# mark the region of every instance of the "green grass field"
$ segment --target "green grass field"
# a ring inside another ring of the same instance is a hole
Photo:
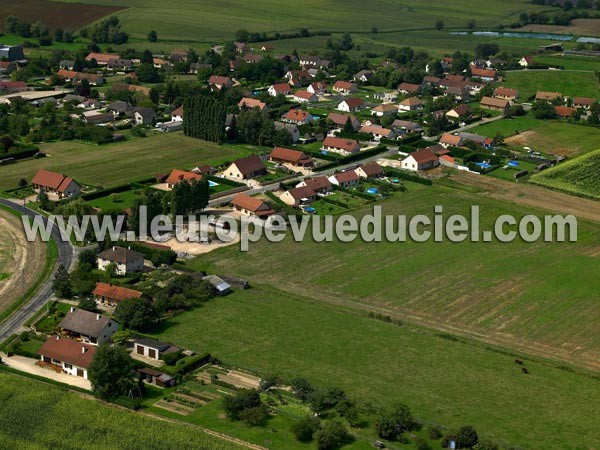
[[[305,27],[311,30],[344,31],[368,31],[375,25],[381,30],[394,30],[424,28],[433,28],[435,21],[442,18],[449,27],[465,27],[469,19],[477,19],[479,26],[493,26],[516,19],[520,13],[543,9],[519,0],[491,0],[485,8],[474,11],[470,0],[459,0],[451,3],[417,0],[407,4],[398,0],[389,1],[375,0],[367,5],[357,0],[343,2],[339,0],[312,0],[305,2],[295,14],[291,14],[284,8],[280,8],[271,0],[259,0],[252,2],[237,0],[225,4],[213,0],[201,2],[190,0],[179,1],[175,9],[170,3],[148,0],[130,0],[128,8],[116,14],[122,20],[125,30],[137,37],[145,38],[149,30],[154,29],[163,39],[207,41],[221,39],[231,39],[236,30],[243,28],[253,31],[266,32],[283,32],[295,30]],[[68,0],[79,3],[122,6],[122,2],[115,0]]]
[[[60,388],[14,375],[0,373],[0,402],[3,406],[0,410],[0,419],[3,425],[0,430],[0,438],[3,448],[24,449],[75,448],[88,450],[149,449],[161,450],[167,448],[218,450],[236,450],[244,447],[208,435],[200,430],[179,424],[170,423],[95,402]]]
[[[550,65],[558,65],[562,66],[567,70],[579,70],[596,71],[600,70],[600,62],[595,58],[571,56],[567,55],[563,56],[543,55],[535,56],[535,62]]]
[[[512,71],[507,73],[503,85],[512,88],[519,89],[521,100],[525,101],[529,98],[535,96],[537,91],[556,91],[571,97],[576,96],[600,98],[600,85],[597,76],[592,72],[564,71],[550,71],[543,70],[539,71]]]
[[[570,155],[587,152],[598,149],[600,145],[600,129],[592,127],[568,123],[564,121],[554,120],[539,120],[530,115],[508,119],[504,119],[473,128],[471,132],[494,137],[498,132],[506,138],[522,133],[516,138],[507,140],[508,144],[519,146],[527,146],[544,153],[554,153]]]
[[[158,173],[168,173],[174,168],[189,169],[199,164],[220,164],[251,153],[251,149],[239,146],[220,146],[216,144],[187,137],[180,133],[168,133],[102,146],[94,146],[72,141],[67,141],[40,145],[41,150],[49,155],[45,158],[25,160],[9,165],[0,167],[0,189],[16,188],[19,180],[24,177],[29,182],[38,169],[43,168],[64,173],[81,183],[98,186],[109,187],[153,176]]]
[[[592,430],[598,427],[587,396],[598,389],[599,380],[537,362],[526,362],[532,375],[524,376],[513,362],[515,356],[487,349],[486,345],[441,338],[437,332],[406,325],[388,324],[364,317],[369,310],[468,336],[525,352],[594,365],[600,356],[600,340],[596,331],[599,315],[596,281],[599,226],[580,221],[578,243],[486,243],[315,243],[310,241],[252,244],[248,253],[241,253],[233,246],[202,256],[189,264],[196,269],[248,278],[255,289],[234,294],[172,319],[156,336],[201,352],[208,351],[225,360],[262,373],[277,372],[286,376],[305,376],[321,384],[339,384],[358,396],[380,405],[396,400],[406,401],[423,419],[450,426],[471,423],[496,440],[525,448],[589,448],[600,444]],[[465,214],[471,204],[480,204],[482,229],[490,228],[491,220],[501,214],[526,215],[532,210],[441,187],[424,188],[408,184],[409,193],[384,202],[384,214],[432,214],[434,205],[443,204],[445,217],[455,213]]]
[[[588,196],[596,199],[600,199],[600,150],[585,155],[555,167],[536,175],[532,178],[532,182],[544,186],[564,191],[578,195]]]

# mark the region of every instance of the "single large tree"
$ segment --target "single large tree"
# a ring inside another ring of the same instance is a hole
[[[54,292],[58,297],[63,298],[71,298],[72,294],[72,286],[70,276],[67,270],[63,264],[60,264],[57,269],[57,271],[53,283],[53,288]]]
[[[94,394],[100,398],[108,400],[130,395],[136,385],[134,379],[134,369],[133,362],[126,350],[120,346],[113,346],[109,344],[103,344],[97,349],[93,360],[88,369],[88,377],[91,383]]]
[[[139,331],[144,331],[149,329],[159,321],[160,317],[160,313],[154,304],[143,298],[134,298],[130,299],[126,299],[120,302],[115,310],[115,317],[124,327]]]

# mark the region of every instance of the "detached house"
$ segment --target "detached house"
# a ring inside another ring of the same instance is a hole
[[[304,153],[300,151],[296,150],[279,147],[275,147],[273,151],[269,154],[269,161],[287,164],[297,167],[311,167],[314,163],[313,159],[308,156]]]
[[[180,106],[172,111],[171,114],[171,121],[174,122],[183,122],[184,113],[183,108],[183,106]]]
[[[54,193],[60,198],[69,197],[77,195],[81,192],[80,186],[71,178],[61,174],[41,169],[40,168],[33,178],[31,183],[34,190],[39,193],[42,190],[48,193]]]
[[[121,302],[126,299],[141,298],[143,297],[143,293],[139,291],[102,282],[97,282],[94,290],[92,293],[97,304],[112,307],[116,307]]]
[[[288,205],[294,207],[298,207],[302,205],[305,205],[316,200],[317,194],[309,187],[306,186],[302,187],[298,187],[290,189],[284,192],[280,197],[281,200]]]
[[[360,128],[359,133],[368,134],[372,136],[374,140],[379,141],[381,138],[394,139],[395,135],[393,131],[389,129],[376,125],[366,125]]]
[[[274,213],[273,209],[264,201],[243,193],[239,193],[234,196],[230,204],[235,208],[234,209],[242,214],[249,216],[254,216],[264,220],[266,218]]]
[[[80,341],[94,345],[100,345],[110,341],[113,334],[117,331],[119,326],[117,322],[103,315],[72,307],[71,306],[70,310],[59,324],[58,327],[63,334]]]
[[[482,69],[475,66],[471,65],[471,71],[472,77],[476,78],[480,78],[482,81],[486,81],[491,82],[497,80],[497,71],[492,69]]]
[[[494,90],[494,94],[493,96],[500,99],[508,100],[512,102],[514,102],[519,96],[519,90],[503,87],[499,87]]]
[[[400,94],[407,95],[412,95],[416,94],[420,91],[421,87],[421,85],[403,82],[397,88],[397,89]]]
[[[263,175],[267,173],[266,167],[257,155],[252,155],[247,157],[241,158],[233,162],[223,173],[228,178],[242,180],[251,179]]]
[[[97,257],[97,265],[99,270],[105,271],[110,264],[116,264],[116,275],[126,275],[127,273],[138,272],[142,271],[144,266],[144,257],[142,254],[124,247],[114,246],[113,247],[98,254]]]
[[[267,105],[263,102],[258,99],[243,97],[238,104],[238,107],[241,109],[248,108],[246,109],[251,109],[258,108],[260,112],[266,109]]]
[[[298,125],[302,125],[307,124],[313,121],[312,115],[306,111],[299,109],[290,109],[287,113],[283,115],[281,120],[285,122]]]
[[[378,164],[374,162],[370,162],[372,163],[367,163],[362,165],[358,167],[355,171],[358,176],[362,178],[379,178],[385,175],[383,168]]]
[[[333,91],[340,93],[344,95],[348,95],[354,93],[357,89],[354,83],[340,80],[333,85]]]
[[[373,74],[373,72],[368,70],[361,70],[352,77],[354,81],[366,83],[367,82],[372,78]]]
[[[480,107],[484,109],[488,109],[498,111],[506,112],[510,106],[510,102],[509,100],[490,97],[484,96],[481,100]]]
[[[574,97],[573,100],[573,107],[588,110],[595,104],[597,103],[597,100],[593,98],[581,97]]]
[[[331,136],[327,136],[323,142],[322,149],[326,151],[331,152],[338,153],[344,155],[348,155],[360,152],[360,146],[358,142],[354,140],[350,139]]]
[[[176,184],[183,182],[187,182],[191,184],[194,181],[199,181],[203,179],[203,175],[193,172],[173,169],[165,181],[169,189],[173,189]]]
[[[325,176],[320,176],[313,178],[308,178],[297,184],[296,187],[307,187],[311,189],[318,194],[325,194],[332,191],[333,187],[329,179]]]
[[[552,92],[538,91],[536,94],[535,100],[537,101],[541,101],[552,102],[556,100],[559,100],[563,98],[562,94],[558,92]]]
[[[340,104],[336,107],[339,111],[348,112],[353,112],[357,111],[362,107],[363,103],[362,99],[358,98],[348,98],[339,103]]]
[[[276,131],[285,130],[290,136],[292,140],[292,143],[297,143],[300,138],[300,132],[297,125],[289,123],[279,122],[274,122],[274,126]]]
[[[230,77],[213,75],[209,77],[208,83],[212,90],[220,91],[224,89],[230,88],[234,85]]]
[[[382,104],[375,107],[371,110],[371,115],[373,115],[379,117],[387,116],[396,114],[398,111],[398,107],[395,105],[391,103],[385,103],[387,104]]]
[[[313,94],[320,95],[326,93],[328,88],[327,83],[323,82],[313,82],[308,86],[307,91]]]
[[[291,94],[291,86],[287,83],[278,83],[270,86],[267,91],[269,95],[275,97],[279,95],[283,95],[286,96]]]
[[[438,166],[439,164],[438,158],[431,150],[427,149],[423,149],[412,153],[401,162],[401,167],[404,169],[413,171],[428,170]]]
[[[334,185],[339,187],[346,188],[357,185],[360,180],[359,176],[355,171],[349,170],[348,171],[335,174],[329,177],[329,181]]]
[[[450,133],[444,133],[440,139],[439,144],[446,148],[450,146],[460,147],[464,145],[464,141],[460,136],[454,135]]]
[[[96,349],[94,346],[57,336],[50,336],[37,352],[42,363],[51,365],[62,369],[62,371],[70,375],[77,376],[88,380],[88,374],[87,370],[91,363],[94,357]]]
[[[400,103],[398,107],[399,111],[415,111],[423,108],[423,101],[417,97],[411,97],[406,99],[401,102]]]
[[[344,128],[349,119],[352,127],[355,131],[361,127],[361,123],[355,116],[351,115],[347,115],[331,112],[328,116],[328,120],[340,128]]]
[[[451,119],[460,119],[467,118],[470,114],[472,109],[468,106],[470,105],[462,104],[461,104],[452,109],[446,113],[446,117],[450,118]]]
[[[293,99],[295,102],[302,103],[313,103],[318,101],[318,96],[313,93],[307,92],[309,91],[299,90],[294,95]]]

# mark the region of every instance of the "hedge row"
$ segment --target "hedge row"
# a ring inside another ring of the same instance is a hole
[[[387,146],[381,145],[375,148],[361,152],[353,154],[349,156],[341,158],[334,163],[328,163],[316,168],[315,167],[315,171],[321,171],[333,168],[337,166],[346,164],[364,159],[368,157],[376,155],[387,151]]]
[[[416,175],[403,171],[399,170],[389,167],[384,167],[384,170],[387,176],[393,176],[404,180],[413,182],[429,186],[433,185],[433,182],[429,179],[418,176],[420,175]]]
[[[153,178],[149,178],[145,179],[139,180],[123,185],[121,185],[110,188],[102,189],[90,193],[82,194],[80,197],[84,200],[88,201],[97,199],[109,195],[113,193],[118,193],[125,192],[131,189],[133,185],[140,186],[145,186],[146,184],[154,182],[156,180]]]

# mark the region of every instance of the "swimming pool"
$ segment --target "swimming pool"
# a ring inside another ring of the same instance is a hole
[[[491,164],[482,162],[477,162],[476,165],[482,168],[486,169],[491,167]]]
[[[211,180],[209,180],[208,183],[209,183],[209,187],[214,187],[219,186],[219,183],[217,183]]]

